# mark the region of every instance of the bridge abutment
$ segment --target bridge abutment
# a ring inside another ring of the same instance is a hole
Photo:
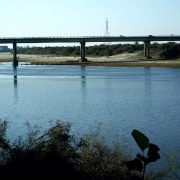
[[[85,57],[85,42],[80,42],[80,53],[81,57],[80,62],[86,62],[87,60]]]
[[[151,58],[150,55],[150,41],[144,41],[144,57],[148,58],[146,59]]]
[[[17,54],[17,50],[16,43],[13,43],[13,65],[14,67],[18,66]]]

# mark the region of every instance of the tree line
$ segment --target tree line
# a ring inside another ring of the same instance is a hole
[[[110,56],[119,54],[124,53],[132,53],[136,51],[143,51],[143,44],[138,44],[140,43],[136,42],[132,44],[116,44],[108,45],[104,44],[91,46],[86,46],[86,56]],[[48,46],[46,47],[22,47],[18,49],[18,53],[21,54],[31,54],[44,55],[65,56],[79,56],[80,54],[80,47],[78,46],[71,46],[63,47],[65,46],[57,47],[59,46],[53,47]],[[151,53],[156,54],[157,57],[162,58],[179,57],[180,55],[180,44],[178,43],[173,42],[167,42],[169,43],[164,43],[160,44],[158,43],[153,43],[150,45],[150,49]]]

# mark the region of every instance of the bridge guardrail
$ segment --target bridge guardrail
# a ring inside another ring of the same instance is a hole
[[[45,37],[0,37],[0,39],[42,39],[46,38],[48,39],[53,38],[51,39],[64,38],[108,38],[106,39],[111,38],[142,38],[140,37],[145,38],[152,37],[150,38],[157,37],[180,37],[180,35],[152,35],[148,36],[150,35],[146,36],[125,36],[119,35],[121,36],[53,36],[47,37],[49,36]]]

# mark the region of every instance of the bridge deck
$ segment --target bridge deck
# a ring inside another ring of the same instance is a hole
[[[150,35],[148,36],[111,36],[107,37],[103,36],[87,36],[69,37],[0,37],[0,44],[15,43],[57,43],[62,43],[87,42],[124,42],[143,41],[180,41],[180,36],[154,36]]]

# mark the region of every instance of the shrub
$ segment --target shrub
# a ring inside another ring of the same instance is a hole
[[[127,52],[129,53],[133,53],[134,51],[134,49],[132,48],[130,49],[128,49]]]
[[[113,180],[126,179],[130,176],[130,172],[127,171],[126,163],[129,159],[129,154],[125,153],[126,145],[117,143],[114,143],[114,146],[110,148],[106,143],[103,138],[104,137],[100,137],[100,126],[98,126],[96,131],[85,135],[86,136],[82,139],[81,140],[81,147],[79,150],[80,158],[80,162],[78,162],[77,161],[79,170],[83,175],[85,179],[89,180],[93,179],[94,180]]]
[[[38,177],[48,179],[62,178],[63,179],[79,178],[80,180],[80,175],[76,173],[74,166],[74,162],[77,157],[78,159],[78,154],[76,153],[75,146],[73,146],[74,139],[72,135],[69,134],[70,128],[70,123],[63,123],[58,121],[40,136],[40,128],[36,126],[33,128],[31,128],[29,123],[25,123],[29,130],[27,137],[24,141],[20,138],[16,141],[14,143],[10,143],[6,136],[7,125],[7,121],[1,121],[0,138],[0,152],[1,156],[0,173],[2,175],[8,179],[10,178],[17,179],[25,179],[26,177],[34,179]]]
[[[93,133],[87,134],[79,140],[75,139],[74,135],[70,134],[71,123],[63,123],[59,121],[50,124],[50,128],[42,133],[41,128],[36,125],[33,128],[28,122],[24,123],[28,130],[26,138],[19,137],[15,142],[11,143],[7,136],[6,132],[8,127],[8,122],[0,120],[0,174],[8,179],[10,178],[17,179],[25,179],[27,177],[34,179],[38,177],[46,179],[53,179],[57,178],[64,179],[90,179],[99,180],[110,179],[114,180],[119,179],[127,179],[130,175],[125,166],[129,156],[124,154],[124,149],[120,148],[119,144],[114,145],[114,148],[108,147],[101,137],[100,139],[99,130]]]
[[[124,49],[120,47],[120,48],[115,49],[113,52],[115,54],[119,54],[125,51],[124,50]]]
[[[26,137],[20,137],[12,143],[8,138],[6,133],[9,126],[7,121],[2,121],[0,118],[0,175],[6,179],[67,179],[90,180],[128,180],[134,173],[128,170],[127,165],[130,161],[130,155],[127,151],[126,144],[115,141],[111,147],[107,145],[103,137],[100,136],[100,126],[94,131],[85,135],[79,139],[70,133],[71,128],[71,124],[58,121],[50,122],[50,128],[42,132],[41,128],[36,125],[33,128],[28,122],[24,123],[28,130]],[[167,175],[165,171],[154,174],[148,174],[146,179],[153,179],[156,177]],[[155,160],[149,159],[150,154],[145,161],[143,155],[138,155],[139,161],[146,163],[147,159],[149,163]],[[142,144],[138,144],[142,150],[152,145],[145,143],[147,145]],[[157,153],[157,148],[155,148],[155,152]],[[134,140],[138,140],[137,136]],[[152,150],[154,151],[154,146]]]
[[[112,52],[109,50],[103,50],[99,52],[99,56],[108,56],[112,55]]]

